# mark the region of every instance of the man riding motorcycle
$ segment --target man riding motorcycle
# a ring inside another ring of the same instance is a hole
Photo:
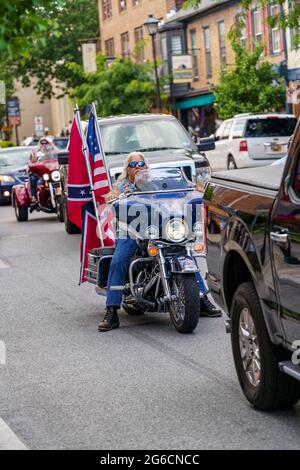
[[[110,265],[107,285],[106,308],[106,313],[103,320],[99,325],[98,331],[109,331],[120,326],[119,320],[117,312],[121,305],[123,292],[118,287],[123,286],[125,281],[129,264],[137,249],[137,242],[125,234],[119,229],[116,235],[116,241],[114,254]],[[138,172],[150,167],[144,155],[139,152],[131,152],[125,160],[123,171],[118,179],[117,183],[111,192],[107,194],[105,198],[107,202],[111,201],[127,191],[132,192],[136,191],[135,182],[135,178]],[[200,291],[202,293],[201,304],[201,316],[206,316],[215,317],[221,315],[221,311],[212,304],[207,297],[207,289],[200,273],[197,273],[197,279]]]

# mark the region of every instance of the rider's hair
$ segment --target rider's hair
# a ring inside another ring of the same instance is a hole
[[[131,159],[131,158],[136,157],[142,158],[142,159],[145,163],[146,168],[149,168],[149,163],[147,159],[143,153],[139,152],[132,152],[125,158],[122,172],[117,179],[119,181],[121,181],[127,179],[128,175],[128,165]]]

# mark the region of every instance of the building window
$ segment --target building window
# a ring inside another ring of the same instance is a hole
[[[129,38],[129,34],[130,33],[126,32],[122,34],[121,35],[121,53],[123,58],[128,58],[130,55]]]
[[[114,38],[111,38],[105,41],[105,53],[107,57],[114,57],[115,55]]]
[[[226,44],[225,25],[224,20],[218,22],[219,43],[220,61],[221,70],[227,63],[226,52]]]
[[[102,0],[102,6],[103,20],[105,20],[111,17],[112,17],[112,1],[110,0]]]
[[[193,69],[193,77],[194,81],[200,80],[199,79],[199,70],[198,66],[197,47],[197,39],[196,30],[192,30],[190,31],[191,43],[192,65]]]
[[[273,54],[280,53],[281,51],[281,33],[277,23],[275,26],[271,28],[271,40],[272,52]],[[279,6],[277,5],[274,5],[270,6],[270,16],[273,17],[277,17],[279,14]]]
[[[204,43],[206,62],[206,78],[208,79],[212,77],[212,67],[211,48],[210,33],[210,29],[209,27],[205,27],[204,29],[203,27],[204,37]]]
[[[259,9],[253,11],[253,32],[254,40],[256,44],[262,42],[262,33],[263,29],[262,18],[262,11]]]
[[[139,62],[143,62],[145,58],[144,51],[144,45],[143,30],[143,26],[139,27],[134,29],[134,35],[136,50],[136,61]]]
[[[127,7],[127,0],[119,0],[119,12],[121,13],[125,11],[126,11]]]
[[[171,49],[172,55],[178,55],[182,54],[182,37],[179,35],[175,35],[171,37]]]
[[[141,0],[132,0],[132,5],[133,7],[138,6],[141,4]]]

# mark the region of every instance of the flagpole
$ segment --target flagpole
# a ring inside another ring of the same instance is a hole
[[[92,173],[90,163],[86,138],[83,130],[81,121],[80,116],[80,111],[77,104],[74,110],[78,129],[80,134],[83,146],[82,150],[84,155],[87,169],[92,197],[97,223],[101,245],[104,248],[103,236],[98,211],[98,207],[95,195],[93,181]]]
[[[101,133],[99,127],[97,114],[95,104],[93,101],[92,106],[92,111],[95,117],[95,127],[98,140],[101,146],[101,151],[104,164],[107,176],[110,189],[111,191],[112,189],[112,185],[110,173],[107,164],[104,148]]]

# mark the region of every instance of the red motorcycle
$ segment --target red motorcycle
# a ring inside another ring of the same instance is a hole
[[[53,153],[42,156],[37,162],[28,164],[28,170],[29,180],[24,184],[20,184],[13,186],[12,195],[12,202],[14,207],[17,220],[20,222],[28,220],[28,214],[34,211],[41,211],[47,213],[56,213],[59,221],[64,222],[63,214],[63,210],[61,202],[61,191],[59,166],[56,152]],[[36,201],[32,200],[30,188],[30,174],[36,174],[39,178],[37,185],[37,194]]]

